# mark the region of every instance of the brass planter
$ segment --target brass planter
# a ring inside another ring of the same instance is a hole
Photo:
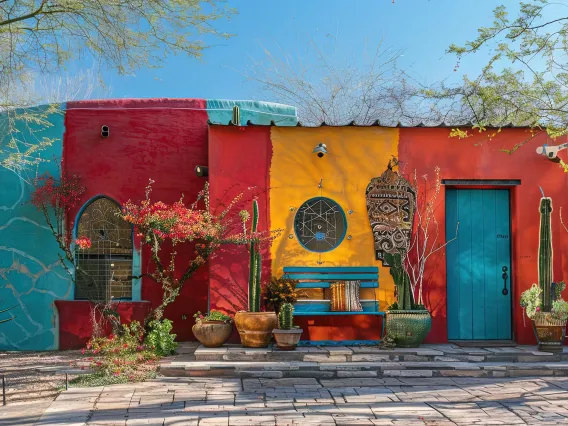
[[[408,348],[418,347],[425,339],[430,331],[432,322],[430,313],[426,310],[393,310],[386,312],[386,334],[395,341],[397,347]]]
[[[290,351],[295,349],[300,339],[303,330],[298,328],[294,328],[292,329],[276,329],[272,330],[276,343],[279,349],[283,351]]]
[[[197,323],[192,327],[192,331],[197,340],[206,347],[212,348],[221,346],[228,340],[232,333],[232,324],[221,321],[202,321]]]
[[[549,313],[540,312],[536,314],[533,320],[533,330],[538,342],[538,350],[548,352],[562,352],[563,348],[566,330],[566,321],[558,320],[551,317]]]
[[[275,312],[250,312],[242,311],[235,314],[234,321],[240,336],[241,342],[244,347],[257,348],[267,347],[270,342],[272,334],[272,330],[277,326],[277,316]]]

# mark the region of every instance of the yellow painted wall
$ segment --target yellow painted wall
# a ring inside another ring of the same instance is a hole
[[[375,127],[337,127],[299,128],[271,127],[273,153],[270,175],[270,207],[271,229],[284,229],[282,236],[274,241],[271,251],[273,273],[280,275],[284,266],[375,266],[379,266],[379,288],[376,293],[382,310],[394,301],[394,285],[388,268],[384,268],[375,260],[373,240],[366,208],[365,190],[371,178],[382,175],[393,155],[397,157],[399,133],[398,129]],[[296,238],[293,227],[296,210],[307,200],[320,195],[319,182],[323,179],[322,195],[336,201],[343,209],[347,218],[347,234],[352,236],[352,240],[344,239],[337,249],[324,253],[313,253],[303,248]],[[311,152],[318,143],[326,143],[329,154],[321,159]],[[372,298],[372,290],[362,290],[361,298]],[[320,259],[325,263],[317,265]]]

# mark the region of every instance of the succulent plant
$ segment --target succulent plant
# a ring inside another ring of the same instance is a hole
[[[258,215],[258,204],[257,200],[253,200],[253,209],[251,229],[251,241],[249,246],[250,254],[249,281],[249,312],[259,312],[260,310],[261,287],[260,283],[261,279],[261,274],[262,260],[257,239]]]
[[[279,329],[285,330],[289,330],[294,328],[293,322],[293,318],[294,306],[290,303],[285,303],[281,305],[279,314],[278,315],[278,319]]]
[[[397,309],[402,310],[411,310],[414,305],[413,295],[411,290],[410,277],[408,273],[405,269],[402,263],[402,255],[399,253],[385,253],[385,259],[390,266],[390,273],[397,288]]]
[[[541,296],[542,303],[541,304],[543,311],[547,312],[551,311],[553,298],[552,285],[553,280],[552,273],[552,263],[553,259],[551,222],[552,202],[551,198],[543,197],[540,202],[540,231],[538,257],[538,282],[539,286],[542,291]]]

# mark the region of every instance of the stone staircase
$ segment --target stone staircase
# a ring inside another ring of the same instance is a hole
[[[250,349],[235,345],[227,345],[220,348],[207,348],[190,344],[182,344],[176,356],[163,359],[160,366],[160,374],[170,377],[235,377],[248,378],[252,377],[275,378],[294,377],[331,379],[336,378],[400,378],[463,377],[490,378],[544,376],[568,376],[568,350],[556,354],[539,351],[533,346],[466,348],[451,344],[441,345],[426,345],[413,349],[396,348],[389,350],[366,346],[330,346],[298,347],[295,351],[285,352],[273,347],[261,349]]]

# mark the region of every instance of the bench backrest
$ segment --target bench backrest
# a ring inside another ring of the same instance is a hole
[[[297,288],[329,288],[331,283],[339,281],[360,281],[362,288],[378,288],[378,267],[341,267],[284,267],[284,274],[290,278],[300,281]]]

